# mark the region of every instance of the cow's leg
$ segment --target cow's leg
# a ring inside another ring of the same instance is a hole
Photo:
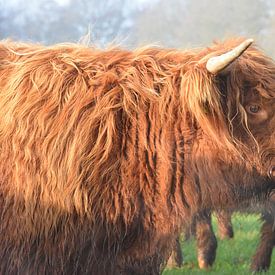
[[[262,218],[264,222],[261,229],[261,237],[260,242],[256,250],[256,252],[252,259],[251,268],[251,270],[256,272],[263,271],[267,271],[270,267],[272,251],[275,244],[275,240],[274,215],[273,215],[269,213],[263,213]]]
[[[181,267],[183,262],[183,256],[182,252],[179,238],[177,238],[171,255],[167,263],[167,267],[171,268],[174,267]]]
[[[194,236],[195,238],[196,232],[196,218],[193,218],[191,224],[184,229],[184,240],[187,240],[185,241],[192,239]]]
[[[216,254],[217,245],[217,241],[214,233],[211,221],[211,215],[210,211],[203,211],[196,215],[196,238],[197,242],[198,260],[199,267],[203,269],[206,269],[212,266],[215,260]]]
[[[233,229],[231,218],[232,216],[232,212],[228,211],[224,211],[223,210],[216,212],[216,214],[218,225],[218,234],[221,240],[222,239],[229,239],[233,238],[234,234]]]

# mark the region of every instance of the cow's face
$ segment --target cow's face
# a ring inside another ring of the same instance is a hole
[[[229,128],[238,143],[238,139],[247,149],[248,159],[255,162],[263,173],[267,173],[272,180],[275,180],[275,63],[253,47],[248,48],[253,40],[246,40],[231,51],[219,56],[211,58],[207,64],[207,68],[213,73],[220,84],[220,90],[222,94],[223,106],[224,114],[228,120]]]
[[[275,181],[275,64],[269,60],[253,61],[253,54],[248,53],[237,62],[231,72],[229,72],[226,80],[228,89],[224,92],[231,94],[226,97],[232,102],[228,108],[230,113],[229,120],[232,121],[234,135],[248,148],[248,158],[254,162],[264,174],[269,174],[267,175]]]
[[[243,105],[246,115],[247,120],[248,128],[255,139],[259,148],[255,148],[255,150],[258,149],[261,157],[261,161],[266,169],[268,174],[271,178],[275,179],[275,96],[271,96],[271,91],[269,91],[270,96],[263,96],[267,95],[265,90],[261,87],[249,87],[245,92],[243,103]],[[251,146],[252,149],[256,146]],[[274,81],[275,83],[275,76]]]

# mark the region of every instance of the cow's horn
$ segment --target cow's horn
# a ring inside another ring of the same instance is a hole
[[[210,58],[207,62],[206,67],[209,72],[213,74],[216,74],[221,71],[231,63],[237,58],[252,44],[254,40],[252,39],[247,39],[239,45],[230,51],[226,53],[219,56],[215,56]]]

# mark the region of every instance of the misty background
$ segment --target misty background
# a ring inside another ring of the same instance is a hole
[[[270,56],[275,57],[275,0],[233,0],[229,1],[215,0],[8,0],[0,0],[0,39],[9,39],[48,44],[63,42],[78,42],[86,38],[82,38],[90,32],[90,42],[100,47],[104,48],[111,44],[117,44],[129,49],[147,44],[153,44],[167,47],[186,48],[211,45],[214,40],[223,40],[230,37],[250,37],[255,39],[257,44]]]

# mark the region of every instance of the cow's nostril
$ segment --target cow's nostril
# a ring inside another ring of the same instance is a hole
[[[271,166],[270,167],[268,173],[268,174],[271,179],[275,179],[275,166],[273,165]]]

